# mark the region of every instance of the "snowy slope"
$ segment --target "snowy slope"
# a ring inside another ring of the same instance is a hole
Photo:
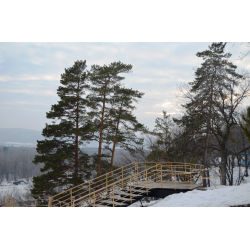
[[[216,188],[212,187],[205,191],[194,190],[189,192],[170,195],[162,199],[148,203],[144,203],[143,206],[154,207],[227,207],[237,205],[241,205],[250,204],[250,175],[249,177],[245,177],[240,186],[219,186]],[[136,202],[129,207],[136,207],[141,206],[140,202]]]
[[[246,184],[243,184],[239,186],[221,186],[216,189],[212,189],[204,191],[197,191],[199,190],[190,191],[185,193],[175,194],[168,196],[152,205],[152,207],[224,207],[236,205],[250,204],[250,183]]]

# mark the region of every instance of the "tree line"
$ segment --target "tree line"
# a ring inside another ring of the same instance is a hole
[[[40,175],[40,168],[44,165],[40,163],[36,165],[32,162],[34,158],[37,153],[35,149],[36,148],[20,147],[9,147],[4,146],[0,147],[0,184],[4,179],[7,181],[11,181],[20,179],[24,179],[28,180],[28,179],[33,177],[34,176]]]
[[[57,104],[52,105],[51,110],[46,115],[48,119],[52,119],[52,124],[47,124],[43,131],[44,140],[38,141],[37,148],[38,155],[34,159],[35,164],[41,163],[45,165],[41,170],[44,174],[33,178],[34,187],[32,193],[35,198],[41,198],[57,194],[58,190],[71,188],[95,177],[113,170],[118,166],[114,165],[114,156],[117,146],[124,149],[134,156],[150,161],[165,161],[172,162],[177,161],[197,163],[203,164],[205,170],[217,165],[221,169],[222,185],[233,184],[233,170],[236,159],[240,163],[243,153],[247,154],[250,147],[243,128],[246,124],[242,118],[239,108],[243,100],[249,96],[250,92],[249,76],[247,71],[238,72],[236,65],[229,61],[231,54],[224,52],[226,43],[212,43],[207,50],[195,54],[204,61],[195,71],[195,77],[193,81],[180,86],[180,90],[183,113],[182,118],[172,118],[163,110],[163,117],[156,119],[155,129],[151,131],[144,125],[138,122],[133,113],[136,103],[143,97],[144,93],[124,87],[124,74],[132,73],[132,65],[119,62],[114,62],[108,65],[92,65],[90,71],[86,70],[86,61],[77,61],[61,75],[61,85],[57,92],[60,99]],[[80,148],[94,140],[98,142],[98,152],[92,155],[87,154]],[[210,185],[209,180],[204,179],[203,186]],[[203,171],[203,177],[208,177],[209,171]],[[216,164],[213,159],[221,159]]]

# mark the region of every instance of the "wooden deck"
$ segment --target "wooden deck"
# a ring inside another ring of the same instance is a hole
[[[146,182],[147,181],[138,181],[138,185],[135,185],[135,187],[144,188],[146,188],[146,186],[150,189],[155,189],[157,188],[166,189],[191,190],[195,189],[202,186],[195,184],[190,185],[192,184],[188,183],[178,182],[165,181],[166,180],[162,181],[162,185],[161,186],[161,181],[154,182],[150,181],[149,180],[147,185]]]

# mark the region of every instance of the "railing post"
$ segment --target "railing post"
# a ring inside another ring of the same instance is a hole
[[[130,198],[132,204],[132,193],[131,180],[131,175],[130,178]]]
[[[137,163],[137,186],[138,184],[138,161]]]
[[[148,192],[147,181],[147,168],[146,171],[146,192],[148,196]]]
[[[176,182],[177,178],[176,173],[176,167],[175,170],[175,191],[176,189]]]
[[[170,178],[171,183],[172,181],[172,161],[171,163],[171,167]]]
[[[94,205],[95,208],[95,191],[94,193],[93,199]]]
[[[90,192],[91,194],[90,188],[91,188],[90,184],[90,180],[89,182],[89,204],[91,204],[91,197]]]
[[[158,169],[158,164],[156,162],[156,178],[155,178],[157,183],[158,180],[158,171],[157,173]]]
[[[200,171],[200,185],[202,185],[202,177],[201,168]]]
[[[106,175],[106,192],[108,192],[107,185],[108,187],[108,172]]]
[[[192,190],[192,180],[191,169],[190,170],[190,176],[191,188]],[[191,165],[189,166],[191,167]]]
[[[52,207],[52,197],[49,197],[48,207]]]
[[[71,208],[72,206],[72,188],[70,194],[71,192]]]
[[[161,165],[161,189],[162,187],[162,163]]]
[[[124,188],[123,182],[124,176],[124,167],[122,167],[122,188]]]

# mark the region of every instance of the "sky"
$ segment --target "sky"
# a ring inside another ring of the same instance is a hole
[[[57,95],[57,89],[60,84],[60,75],[64,73],[64,69],[72,66],[76,60],[86,60],[88,70],[92,64],[107,65],[115,61],[120,61],[124,63],[133,65],[133,72],[129,74],[125,74],[124,86],[146,93],[136,106],[137,108],[134,113],[137,117],[138,121],[153,129],[155,123],[155,119],[162,116],[162,111],[165,110],[170,114],[177,116],[182,112],[178,100],[178,84],[190,82],[194,79],[194,74],[195,68],[201,65],[202,60],[196,56],[196,53],[206,50],[211,43],[203,42],[193,43],[195,42],[150,42],[118,43],[117,42],[101,43],[80,42],[76,43],[48,43],[44,42],[38,43],[26,43],[18,42],[14,43],[2,42],[0,45],[0,103],[1,107],[0,112],[0,128],[24,128],[37,130],[41,131],[45,127],[45,123],[49,123],[52,121],[46,119],[46,114],[50,109],[59,99]],[[239,68],[250,70],[250,55],[239,61],[240,54],[249,50],[246,43],[228,43],[225,50],[232,53],[231,61],[236,64]]]

